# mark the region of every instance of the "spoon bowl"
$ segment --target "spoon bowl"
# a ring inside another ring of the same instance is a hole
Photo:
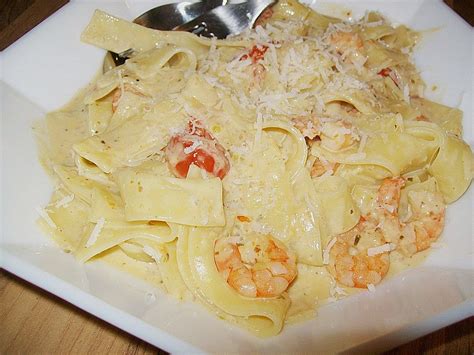
[[[142,26],[158,30],[171,30],[192,20],[215,8],[226,4],[228,0],[202,0],[204,1],[192,2],[188,2],[188,1],[166,4],[151,9],[136,18],[133,22]],[[127,57],[127,55],[119,54],[112,52],[108,52],[104,60],[103,70],[104,72],[116,66],[123,65]]]
[[[182,2],[167,4],[153,8],[136,18],[133,22],[146,27],[159,30],[171,30],[178,26],[182,25],[200,16],[216,7],[227,4],[227,0],[204,0],[206,1],[192,2]]]
[[[236,35],[253,26],[259,17],[265,10],[276,2],[275,0],[249,0],[237,3],[233,3],[227,4],[227,0],[211,0],[192,3],[186,2],[174,3],[160,6],[152,9],[146,12],[134,20],[134,22],[143,26],[159,30],[172,30],[187,31],[200,36],[209,37],[215,37],[219,39],[223,39],[230,35]],[[104,72],[116,66],[122,65],[133,53],[133,47],[121,53],[108,52],[104,62],[103,68]]]

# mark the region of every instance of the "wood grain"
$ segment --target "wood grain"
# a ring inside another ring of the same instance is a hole
[[[385,353],[387,355],[432,354],[472,354],[474,350],[474,317],[470,317],[462,321],[441,329],[416,340],[403,345]]]
[[[0,0],[0,52],[37,25],[68,2],[68,0]]]
[[[474,26],[474,0],[444,0],[444,2],[460,15],[460,16],[472,26]]]
[[[2,322],[0,329],[0,354],[137,354],[158,354],[163,355],[167,353],[71,305],[57,297],[42,290],[0,269],[0,318]],[[444,354],[472,354],[474,347],[474,316],[387,352],[386,355],[425,354],[431,355]]]
[[[64,354],[68,353],[81,354],[168,354],[143,341],[73,306],[57,297],[42,290],[0,269],[0,354]]]

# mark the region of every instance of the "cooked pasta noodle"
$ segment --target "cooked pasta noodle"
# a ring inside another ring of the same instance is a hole
[[[394,254],[400,260],[426,249],[439,237],[443,228],[445,205],[457,201],[468,188],[472,179],[473,157],[470,146],[462,140],[462,111],[423,99],[424,84],[409,56],[420,36],[404,26],[393,27],[381,14],[370,12],[359,21],[347,22],[319,14],[294,0],[278,1],[256,28],[223,40],[201,38],[189,33],[156,31],[116,18],[97,9],[82,35],[82,41],[115,52],[133,49],[133,56],[122,65],[97,76],[67,107],[47,115],[44,127],[46,138],[41,161],[55,179],[56,188],[49,204],[43,209],[41,224],[65,250],[71,251],[81,263],[119,253],[143,266],[155,265],[153,272],[161,278],[165,290],[179,299],[194,298],[218,316],[263,337],[279,334],[284,324],[309,316],[321,304],[344,296],[351,288],[372,288],[384,279]]]

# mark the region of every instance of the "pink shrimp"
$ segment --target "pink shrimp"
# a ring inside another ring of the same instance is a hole
[[[361,217],[359,223],[349,231],[336,236],[336,240],[330,251],[330,260],[328,268],[338,282],[346,286],[362,288],[368,287],[369,284],[376,285],[382,280],[388,271],[390,264],[389,252],[394,244],[389,243],[394,239],[398,239],[400,232],[400,226],[398,218],[398,209],[401,188],[404,184],[404,180],[400,178],[383,179],[377,193],[377,203],[374,211],[365,217]]]
[[[171,170],[175,176],[182,178],[186,177],[191,164],[194,164],[221,179],[224,178],[230,169],[230,163],[227,157],[224,147],[212,136],[210,132],[203,128],[197,120],[191,120],[185,132],[173,136],[165,149],[165,155]]]
[[[276,297],[284,292],[295,278],[297,274],[296,263],[296,256],[280,242],[272,237],[259,235],[248,238],[243,244],[239,244],[229,237],[217,240],[215,244],[215,262],[218,270],[229,285],[241,295],[249,297]]]
[[[325,174],[331,173],[329,175],[333,175],[336,170],[339,166],[340,164],[336,162],[323,161],[319,158],[316,158],[310,171],[311,177],[319,177]]]
[[[367,59],[362,39],[357,33],[340,31],[338,31],[331,34],[329,38],[329,43],[341,57],[345,61],[349,61],[355,64],[359,63],[359,64],[363,65]]]
[[[401,233],[401,225],[399,220],[398,211],[401,193],[401,189],[405,184],[405,180],[402,178],[389,178],[384,179],[378,190],[377,197],[377,204],[374,212],[366,216],[376,222],[383,233],[385,242],[398,243],[399,237]]]
[[[114,90],[112,94],[112,110],[114,113],[117,109],[119,105],[120,101],[121,98],[124,93],[123,91],[132,93],[139,96],[143,97],[147,96],[144,94],[137,88],[132,85],[126,84],[124,84],[123,89],[123,90],[119,87]]]
[[[429,248],[433,242],[435,242],[441,234],[444,227],[445,215],[445,204],[442,196],[440,192],[418,191],[411,191],[409,196],[412,215],[403,225],[400,240],[400,248],[403,253],[407,255],[411,255]]]
[[[329,254],[330,256],[328,269],[338,282],[349,287],[366,288],[370,284],[375,285],[379,283],[388,272],[390,264],[389,251],[383,249],[379,252],[372,253],[370,252],[384,246],[384,238],[380,229],[374,224],[367,220],[361,218],[360,222],[353,228],[347,232],[338,235],[336,241],[330,250]]]

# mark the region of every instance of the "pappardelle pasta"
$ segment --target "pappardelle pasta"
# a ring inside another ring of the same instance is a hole
[[[286,324],[313,316],[318,306],[348,295],[353,289],[372,289],[386,277],[393,263],[408,262],[438,239],[443,229],[446,205],[456,201],[468,188],[472,179],[473,157],[470,146],[462,140],[462,111],[424,99],[424,83],[409,56],[420,36],[403,25],[394,27],[381,15],[371,11],[358,21],[345,21],[324,16],[293,0],[282,0],[265,12],[255,29],[223,40],[201,38],[189,33],[156,31],[116,18],[97,9],[82,35],[82,41],[117,53],[133,48],[133,56],[122,65],[101,73],[64,108],[48,114],[41,124],[41,162],[54,178],[55,188],[50,202],[41,212],[40,224],[64,250],[71,251],[79,261],[119,258],[135,268],[147,270],[167,292],[182,300],[197,300],[216,315],[262,337],[277,335]]]

